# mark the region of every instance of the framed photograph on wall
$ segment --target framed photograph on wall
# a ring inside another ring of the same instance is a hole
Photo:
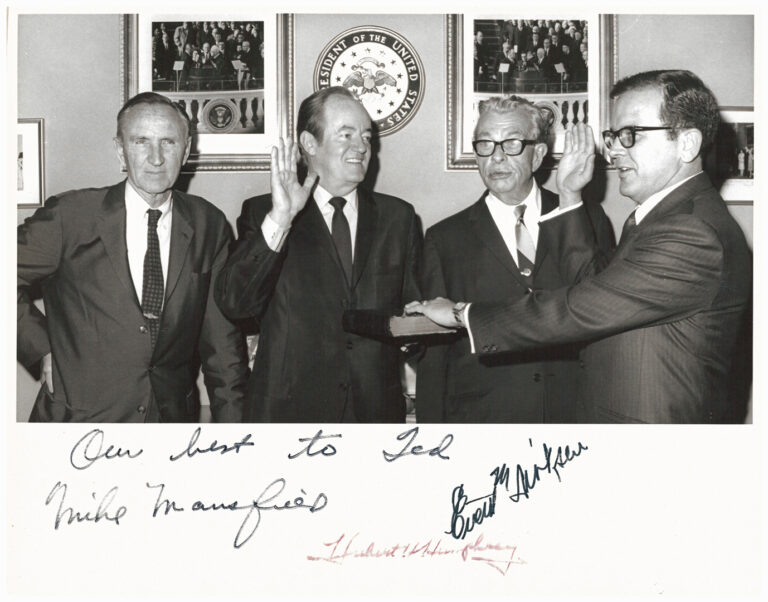
[[[487,97],[515,95],[522,96],[547,109],[551,115],[549,160],[544,165],[554,166],[562,154],[565,132],[576,123],[597,121],[598,115],[589,111],[589,106],[598,107],[598,15],[589,11],[552,15],[511,10],[506,13],[450,15],[446,16],[447,74],[447,165],[448,170],[477,169],[471,144],[480,102]],[[590,55],[590,45],[595,46],[595,52]]]
[[[747,108],[723,107],[721,111],[721,122],[714,143],[704,158],[704,168],[725,201],[731,204],[752,204],[754,200],[754,155],[755,151],[754,126],[754,112],[751,107]]]
[[[16,147],[17,176],[16,192],[17,208],[23,208],[42,207],[45,198],[44,181],[44,122],[42,118],[19,118],[17,124]]]
[[[269,152],[279,136],[286,136],[293,129],[293,16],[253,10],[245,12],[191,13],[145,13],[124,16],[122,22],[124,101],[139,92],[154,91],[168,96],[186,111],[192,125],[193,147],[184,171],[217,171],[226,170],[265,171],[269,169]]]

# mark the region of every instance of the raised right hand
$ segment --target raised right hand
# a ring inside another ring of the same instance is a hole
[[[283,228],[289,227],[293,219],[304,207],[318,176],[310,171],[303,184],[299,184],[297,174],[297,165],[299,153],[298,141],[293,141],[290,137],[284,141],[280,137],[278,148],[273,147],[271,153],[271,182],[272,208],[270,212],[270,218]]]

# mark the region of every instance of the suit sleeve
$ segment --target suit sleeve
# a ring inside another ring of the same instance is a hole
[[[480,353],[514,351],[554,344],[581,341],[610,335],[630,329],[658,324],[687,317],[710,305],[719,290],[723,261],[723,248],[715,232],[703,222],[689,215],[679,215],[649,226],[640,234],[626,256],[611,262],[603,271],[570,287],[530,295],[516,303],[472,303],[469,315],[476,350]]]
[[[214,287],[210,286],[199,342],[199,350],[204,380],[208,392],[213,420],[217,422],[241,422],[243,418],[243,405],[248,373],[247,360],[244,338],[239,328],[224,316],[214,300]],[[211,280],[213,283],[224,267],[227,257],[227,250],[232,238],[229,225],[225,223],[217,242],[215,259],[212,267]]]
[[[32,301],[30,290],[33,285],[57,272],[62,253],[62,239],[61,210],[57,197],[52,197],[46,202],[45,207],[39,209],[17,229],[17,358],[24,366],[29,367],[51,351],[46,319]]]
[[[272,251],[265,240],[261,230],[261,224],[269,209],[267,205],[258,206],[252,199],[244,202],[241,214],[237,221],[238,231],[238,239],[231,249],[229,257],[215,281],[215,300],[222,312],[231,319],[239,319],[254,318],[258,321],[266,309],[279,277],[287,245],[287,241],[279,252]]]
[[[414,211],[411,216],[407,243],[408,247],[406,258],[406,262],[403,287],[403,305],[414,300],[421,299],[420,270],[422,255],[422,236],[420,223]]]
[[[418,423],[443,422],[444,418],[444,406],[448,345],[441,341],[433,340],[428,343],[426,350],[418,365],[416,384],[416,417]],[[425,238],[422,267],[422,289],[425,298],[430,299],[440,296],[445,297],[447,293],[439,251],[432,236],[428,232]]]
[[[555,257],[564,282],[574,284],[601,271],[609,262],[615,245],[613,231],[611,224],[601,207],[582,204],[582,206],[552,219],[541,222],[540,237],[545,237],[549,248]]]

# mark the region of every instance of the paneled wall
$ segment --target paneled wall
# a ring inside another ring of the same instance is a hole
[[[23,15],[19,17],[18,116],[45,118],[46,190],[49,195],[75,188],[108,185],[122,179],[113,147],[116,114],[120,107],[120,18],[116,15]],[[445,83],[446,53],[443,15],[299,15],[295,16],[295,95],[298,102],[312,91],[312,77],[315,61],[327,42],[337,34],[355,26],[374,25],[396,30],[411,42],[423,61],[427,90],[417,114],[406,127],[382,139],[376,188],[412,202],[426,227],[468,206],[482,194],[483,186],[476,172],[445,172]],[[619,75],[654,68],[679,67],[694,70],[710,85],[722,105],[753,106],[753,20],[747,16],[647,16],[625,15],[619,16]],[[269,190],[268,173],[198,173],[189,180],[188,192],[205,197],[221,208],[234,226],[243,199]],[[618,230],[633,204],[620,196],[614,172],[599,173],[602,204]],[[23,367],[18,368],[17,416],[26,420],[38,387]],[[752,206],[731,206],[731,210],[752,242]],[[545,187],[554,187],[554,174],[544,174]],[[32,211],[18,210],[19,224]],[[77,45],[72,43],[74,32],[78,32]]]

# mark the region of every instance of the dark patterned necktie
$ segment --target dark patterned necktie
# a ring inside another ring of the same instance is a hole
[[[343,197],[333,197],[330,202],[334,209],[334,213],[332,219],[332,237],[336,247],[348,283],[351,283],[352,273],[353,257],[352,252],[350,226],[347,219],[343,212],[346,201]]]
[[[623,226],[620,238],[620,242],[624,240],[636,227],[635,209],[628,217]]]
[[[147,247],[143,267],[143,283],[141,308],[151,335],[152,346],[154,347],[159,331],[159,325],[163,302],[164,290],[163,276],[160,255],[159,239],[157,233],[157,225],[162,211],[150,209],[148,213]]]

